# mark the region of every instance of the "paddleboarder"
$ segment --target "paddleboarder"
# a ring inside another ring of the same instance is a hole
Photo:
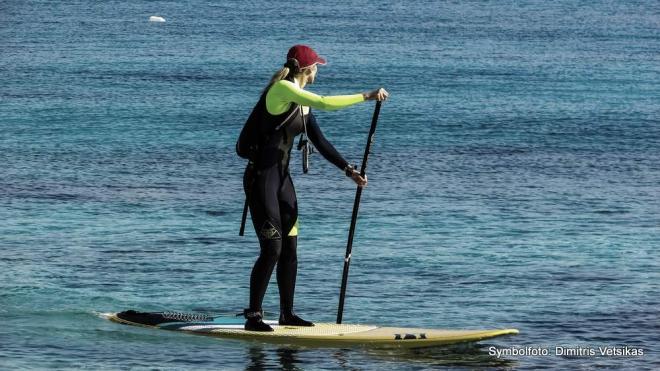
[[[242,132],[236,149],[244,147],[253,149],[249,156],[250,160],[244,174],[244,187],[252,221],[260,244],[260,254],[252,269],[250,281],[250,303],[243,313],[246,319],[245,329],[253,331],[273,331],[272,327],[263,322],[262,302],[273,270],[277,264],[276,274],[280,298],[280,308],[279,325],[313,326],[312,322],[304,320],[295,314],[293,307],[297,265],[297,244],[298,226],[297,203],[294,187],[289,171],[289,159],[295,136],[305,133],[323,157],[340,169],[360,187],[367,186],[367,178],[347,162],[324,137],[310,108],[332,111],[345,108],[369,100],[386,100],[390,93],[381,88],[366,93],[332,96],[320,96],[304,89],[306,85],[314,83],[318,65],[323,65],[327,62],[307,45],[295,45],[289,49],[286,64],[276,72],[263,92],[260,100],[252,114],[258,122],[258,127],[253,133],[254,139]],[[254,146],[246,145],[252,141]]]

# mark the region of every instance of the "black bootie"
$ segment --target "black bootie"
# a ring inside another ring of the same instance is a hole
[[[245,309],[243,313],[244,316],[247,320],[244,327],[245,331],[252,331],[271,332],[275,330],[267,324],[263,322],[263,310],[257,310]]]
[[[279,320],[279,324],[282,325],[293,326],[312,327],[315,325],[311,322],[304,320],[298,316],[291,310],[281,310]]]

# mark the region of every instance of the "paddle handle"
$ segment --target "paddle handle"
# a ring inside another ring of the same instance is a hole
[[[355,231],[360,202],[362,191],[362,187],[358,186],[355,197],[347,244],[346,252],[344,260],[344,264],[338,310],[337,319],[336,323],[341,324],[343,317],[343,312],[349,272],[352,250],[352,244]],[[366,170],[371,146],[373,142],[382,101],[377,101],[375,107],[367,142],[364,153],[360,173],[363,178],[366,174]]]

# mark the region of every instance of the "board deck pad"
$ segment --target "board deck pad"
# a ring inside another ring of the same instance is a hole
[[[164,312],[139,312],[131,310],[118,313],[104,313],[103,317],[118,323],[225,338],[261,341],[271,343],[295,344],[310,346],[352,346],[417,348],[480,341],[506,335],[519,334],[517,329],[471,330],[455,330],[385,327],[370,325],[350,324],[316,323],[313,327],[279,326],[276,321],[264,321],[273,327],[274,332],[245,331],[243,318],[226,316],[212,316],[200,313]]]

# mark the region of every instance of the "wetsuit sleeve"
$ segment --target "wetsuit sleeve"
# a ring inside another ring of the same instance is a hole
[[[309,138],[316,148],[322,155],[327,160],[342,170],[349,164],[338,152],[331,143],[329,143],[322,133],[314,115],[310,112],[307,118],[307,133]]]
[[[266,106],[269,113],[273,115],[278,115],[288,110],[290,103],[294,103],[300,105],[328,111],[336,110],[350,106],[365,101],[362,94],[327,96],[321,96],[302,89],[293,82],[285,80],[281,80],[272,85],[266,96]]]

